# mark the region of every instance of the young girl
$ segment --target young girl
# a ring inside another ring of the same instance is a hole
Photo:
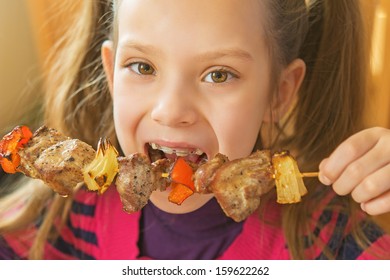
[[[63,41],[59,43],[63,50],[55,54],[55,62],[47,80],[46,124],[73,138],[78,138],[95,146],[99,137],[109,136],[124,155],[137,152],[148,153],[148,147],[155,143],[168,157],[175,157],[172,150],[179,150],[186,155],[198,148],[210,160],[218,151],[232,159],[245,157],[258,148],[287,149],[298,159],[301,171],[320,171],[319,179],[305,180],[309,191],[300,204],[278,205],[272,191],[263,198],[260,208],[243,222],[237,223],[225,216],[212,195],[193,195],[180,206],[168,202],[167,192],[155,191],[142,211],[132,214],[125,213],[114,186],[102,195],[76,189],[72,198],[60,197],[39,181],[29,181],[7,191],[0,202],[3,206],[0,212],[0,257],[5,258],[56,259],[281,259],[350,259],[389,258],[390,238],[364,212],[374,215],[390,211],[390,131],[382,128],[363,129],[361,121],[366,73],[364,45],[358,1],[334,0],[309,1],[299,0],[212,0],[119,0],[114,2],[83,1],[82,13]]]

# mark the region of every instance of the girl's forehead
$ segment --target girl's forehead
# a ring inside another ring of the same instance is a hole
[[[181,1],[173,0],[121,0],[117,8],[117,23],[119,44],[123,37],[135,36],[137,40],[145,38],[155,40],[161,39],[178,43],[176,38],[181,38],[181,41],[191,42],[194,44],[205,44],[210,45],[220,43],[229,42],[242,45],[242,44],[261,43],[264,37],[263,25],[265,13],[260,0],[245,0],[245,6],[241,0],[185,0]]]

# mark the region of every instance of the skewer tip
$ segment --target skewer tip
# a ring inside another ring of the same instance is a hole
[[[301,177],[318,177],[319,173],[320,172],[303,172],[305,173],[301,173]]]

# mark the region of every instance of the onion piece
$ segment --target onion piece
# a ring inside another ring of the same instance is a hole
[[[94,191],[98,191],[99,194],[103,194],[113,182],[118,172],[119,168],[118,161],[117,162],[118,153],[114,146],[110,142],[108,139],[102,139],[102,137],[99,141],[95,159],[88,165],[83,169],[84,182],[89,190]]]
[[[301,201],[301,197],[307,194],[307,190],[305,186],[300,172],[296,161],[293,157],[288,151],[284,151],[279,153],[275,153],[272,157],[272,163],[274,170],[274,174],[277,196],[277,202],[281,204],[285,204],[296,203]]]

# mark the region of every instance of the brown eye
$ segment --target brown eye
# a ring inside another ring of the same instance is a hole
[[[226,81],[228,77],[228,73],[223,71],[215,71],[211,73],[211,78],[213,82],[218,83],[222,83]]]
[[[153,75],[155,74],[155,70],[154,69],[150,64],[139,62],[135,63],[133,63],[129,65],[130,69],[134,72],[139,75]]]
[[[217,69],[213,71],[208,73],[203,79],[204,82],[218,84],[228,82],[232,79],[235,79],[240,78],[237,75],[228,70],[221,68],[222,69]]]

